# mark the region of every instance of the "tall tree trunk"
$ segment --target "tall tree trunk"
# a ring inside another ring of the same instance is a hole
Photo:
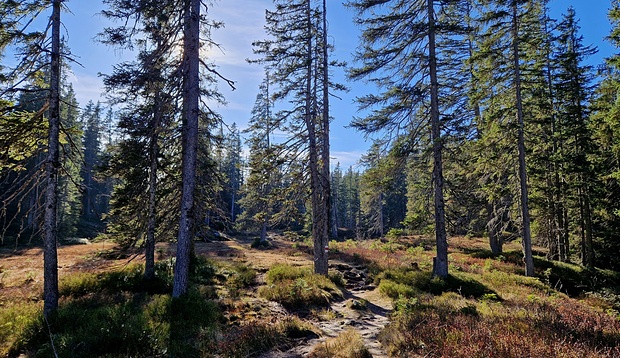
[[[337,238],[338,236],[338,227],[337,223],[338,218],[337,207],[337,201],[338,199],[336,195],[337,190],[335,188],[334,190],[330,190],[331,196],[331,219],[330,224],[331,230],[331,234],[333,238]],[[331,185],[333,182],[333,180],[331,184],[330,182],[330,189],[332,188]]]
[[[586,230],[585,249],[585,266],[589,268],[594,268],[594,261],[593,238],[593,230],[591,208],[589,193],[586,188],[586,192],[584,198],[584,220]]]
[[[331,213],[331,189],[330,166],[330,119],[329,96],[329,77],[327,15],[327,11],[326,0],[323,0],[322,23],[322,77],[323,82],[322,95],[323,99],[322,116],[322,129],[321,134],[322,138],[321,159],[321,190],[321,215],[322,245],[324,248],[323,261],[322,265],[325,266],[325,274],[327,273],[328,261],[328,255],[327,248],[329,244]]]
[[[436,46],[435,35],[434,0],[427,0],[429,31],[429,58],[431,102],[430,116],[432,131],[433,156],[434,162],[433,173],[434,195],[435,225],[435,231],[437,251],[437,255],[433,261],[433,276],[444,277],[448,277],[448,256],[447,237],[445,225],[445,209],[443,191],[442,147],[441,128],[439,113]]]
[[[489,243],[492,253],[496,255],[501,254],[503,250],[503,244],[502,233],[497,231],[497,221],[501,221],[503,218],[497,218],[494,210],[495,206],[494,202],[489,200],[486,205],[487,215],[488,229]]]
[[[61,75],[60,56],[60,22],[61,0],[52,0],[52,40],[50,80],[49,125],[48,148],[48,154],[46,162],[46,199],[44,225],[45,230],[44,249],[44,316],[48,317],[57,309],[59,296],[58,289],[57,237],[58,175],[58,171],[60,166],[59,157],[60,100],[60,79]]]
[[[182,89],[183,93],[182,160],[182,190],[181,207],[173,290],[172,297],[179,297],[186,294],[188,287],[189,263],[193,242],[195,218],[194,207],[194,194],[196,183],[196,173],[198,133],[199,101],[200,91],[199,78],[200,20],[200,12],[201,0],[185,0],[184,17],[183,62],[183,80]]]
[[[150,161],[149,184],[148,222],[147,223],[147,235],[145,245],[145,268],[144,277],[148,280],[154,279],[155,275],[155,243],[156,221],[156,201],[157,181],[158,163],[159,147],[158,143],[160,126],[162,113],[161,93],[157,93],[155,100],[155,111],[151,127],[150,148]]]
[[[512,5],[512,45],[514,64],[516,99],[517,118],[518,126],[518,146],[519,168],[519,174],[521,194],[521,202],[523,225],[523,237],[522,242],[525,266],[525,276],[534,276],[534,265],[532,251],[530,221],[528,202],[528,190],[526,166],[525,155],[524,132],[524,122],[522,105],[521,84],[520,64],[518,42],[518,25],[517,2],[513,0]]]
[[[319,153],[317,140],[316,121],[316,114],[313,114],[312,101],[312,75],[313,71],[312,48],[312,32],[311,1],[307,0],[307,52],[306,65],[307,72],[306,76],[305,123],[308,131],[309,151],[309,167],[311,183],[312,219],[312,231],[314,243],[314,273],[327,275],[328,271],[327,260],[327,254],[325,248],[325,243],[323,223],[323,202],[322,195],[323,191],[322,184],[322,172],[319,165]]]

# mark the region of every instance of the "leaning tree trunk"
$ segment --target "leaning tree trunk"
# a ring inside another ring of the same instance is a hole
[[[512,47],[514,63],[515,79],[516,101],[518,129],[518,146],[519,174],[521,194],[521,203],[523,226],[523,239],[522,243],[524,256],[525,268],[525,276],[534,276],[534,265],[532,251],[530,220],[528,202],[528,190],[526,166],[525,155],[524,132],[524,121],[522,104],[520,66],[518,42],[518,29],[517,6],[516,1],[513,0],[512,7]]]
[[[439,115],[438,83],[437,80],[437,65],[435,35],[435,22],[434,15],[433,0],[428,0],[427,4],[428,10],[429,34],[429,56],[431,109],[430,116],[432,131],[433,158],[434,163],[433,170],[434,198],[435,224],[435,230],[437,255],[433,260],[433,276],[442,277],[448,277],[448,271],[447,235],[445,225],[445,209],[443,193],[442,147],[441,131]]]
[[[189,264],[194,232],[194,194],[196,183],[196,173],[198,133],[199,99],[200,93],[199,79],[200,17],[201,0],[187,0],[184,11],[183,70],[183,82],[182,87],[183,95],[182,156],[182,190],[180,218],[172,297],[179,297],[185,294],[188,288]]]
[[[59,157],[60,100],[60,78],[61,74],[60,59],[60,20],[61,0],[52,0],[52,40],[50,82],[49,119],[48,153],[46,161],[46,199],[44,225],[45,236],[44,241],[44,316],[48,317],[57,309],[59,296],[58,287],[57,242],[57,217],[58,195],[58,171],[60,166]]]

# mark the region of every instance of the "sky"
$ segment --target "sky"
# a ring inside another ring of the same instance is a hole
[[[247,125],[264,72],[260,66],[246,63],[246,58],[254,58],[251,42],[267,38],[263,30],[265,8],[272,8],[272,0],[217,0],[209,10],[209,17],[225,22],[225,27],[213,32],[213,40],[221,45],[222,49],[209,51],[209,57],[218,67],[219,72],[236,83],[236,91],[232,90],[222,82],[218,87],[228,102],[226,106],[215,106],[215,110],[220,113],[227,124],[236,123],[241,130]],[[70,0],[65,3],[71,12],[62,15],[65,36],[72,53],[81,65],[73,64],[71,78],[78,101],[83,107],[89,100],[105,102],[106,98],[102,91],[102,81],[99,73],[110,74],[113,65],[131,59],[132,53],[119,51],[97,42],[97,35],[109,22],[99,14],[103,7],[100,0]],[[356,167],[358,161],[370,146],[371,140],[348,126],[356,112],[355,98],[374,90],[365,83],[346,83],[344,70],[335,70],[333,74],[336,80],[346,84],[351,90],[345,93],[338,93],[338,98],[331,98],[331,113],[334,119],[331,126],[331,147],[332,167],[338,162],[344,170],[350,166]],[[559,19],[569,6],[573,6],[580,21],[584,44],[596,46],[600,51],[590,59],[591,64],[598,65],[615,51],[604,39],[609,33],[610,26],[606,16],[610,4],[608,0],[550,0],[550,17]],[[330,41],[335,47],[334,58],[350,63],[358,41],[359,28],[353,24],[351,12],[343,6],[341,0],[328,0],[328,17]]]

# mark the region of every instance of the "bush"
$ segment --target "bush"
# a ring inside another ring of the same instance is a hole
[[[289,265],[277,264],[268,271],[266,276],[267,286],[264,286],[259,289],[259,294],[266,299],[278,302],[289,308],[296,308],[311,305],[326,306],[334,297],[340,297],[341,293],[333,282],[328,278],[321,275],[313,274],[309,268],[295,267]]]
[[[417,292],[413,287],[405,284],[399,283],[393,281],[388,279],[383,279],[385,280],[381,280],[379,287],[380,292],[390,298],[394,300],[401,298],[410,298],[415,296]]]

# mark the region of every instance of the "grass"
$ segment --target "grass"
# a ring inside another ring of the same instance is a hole
[[[342,295],[336,284],[327,277],[321,275],[313,274],[309,267],[299,267],[283,264],[276,264],[267,272],[266,279],[267,285],[259,288],[259,295],[268,300],[278,302],[288,308],[299,308],[307,306],[326,306],[331,301],[336,298],[340,298]]]
[[[319,335],[310,322],[290,314],[292,310],[314,321],[339,319],[341,315],[329,308],[329,302],[341,298],[342,276],[333,273],[328,277],[313,274],[310,267],[276,264],[265,274],[266,285],[257,288],[257,270],[246,264],[228,261],[217,263],[200,258],[191,265],[191,290],[185,298],[174,300],[170,297],[174,260],[167,259],[157,262],[155,280],[145,281],[142,276],[143,265],[132,264],[102,272],[75,272],[62,278],[60,309],[47,325],[41,317],[40,282],[7,283],[0,293],[0,356],[15,357],[24,354],[30,357],[50,357],[55,349],[59,357],[86,356],[124,357],[203,356],[241,357],[258,356],[274,349],[283,351]],[[391,322],[379,336],[391,356],[464,357],[616,357],[620,355],[620,276],[616,272],[583,268],[577,265],[555,262],[536,257],[536,277],[523,277],[522,256],[513,243],[506,245],[506,252],[500,255],[490,254],[483,239],[454,238],[449,245],[450,276],[444,279],[431,277],[432,240],[422,237],[392,238],[387,241],[356,241],[332,242],[333,257],[365,267],[381,292],[393,300]],[[350,330],[317,346],[311,357],[367,357],[368,352],[358,334]],[[353,308],[366,312],[373,306],[360,299]],[[275,309],[268,300],[279,302],[290,310]]]
[[[606,314],[598,313],[574,301],[562,300],[552,303],[545,301],[490,303],[484,301],[455,299],[454,293],[447,293],[439,297],[422,296],[416,301],[408,305],[398,304],[399,314],[394,316],[394,323],[384,330],[381,337],[390,354],[397,356],[412,354],[431,357],[484,357],[490,354],[500,357],[550,357],[554,356],[571,357],[617,357],[620,352],[618,341],[620,337],[620,322]]]

